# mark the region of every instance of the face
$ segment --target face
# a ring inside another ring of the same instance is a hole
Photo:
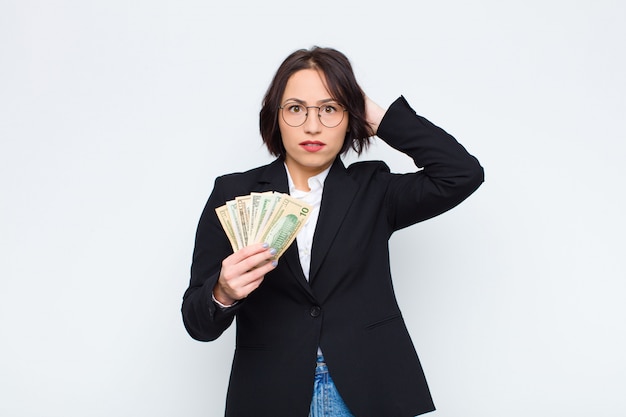
[[[324,83],[323,74],[313,69],[304,69],[293,74],[289,79],[282,97],[281,106],[287,105],[285,109],[279,111],[279,126],[284,147],[286,151],[285,162],[294,181],[298,179],[306,179],[323,171],[331,165],[341,150],[348,126],[348,113],[343,111],[342,107],[335,109],[333,100]],[[326,127],[319,118],[317,108],[306,109],[305,106],[321,106],[321,112],[329,114],[335,111],[343,113],[343,120],[336,127]],[[309,112],[306,121],[301,125],[296,127],[288,125],[280,112]]]

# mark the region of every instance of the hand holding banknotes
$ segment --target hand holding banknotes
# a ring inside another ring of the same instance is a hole
[[[256,243],[243,248],[237,251],[223,260],[220,274],[217,285],[214,288],[213,295],[217,301],[225,305],[232,305],[233,303],[246,297],[260,285],[263,280],[266,273],[274,269],[277,265],[277,261],[273,259],[276,254],[276,250],[263,243]]]
[[[230,305],[236,301],[245,298],[261,284],[265,274],[275,267],[278,259],[295,239],[297,234],[306,222],[311,211],[311,206],[286,194],[271,191],[263,193],[252,193],[247,196],[239,196],[214,210],[235,252],[224,260],[218,282],[214,289],[213,295],[218,302],[224,305]]]

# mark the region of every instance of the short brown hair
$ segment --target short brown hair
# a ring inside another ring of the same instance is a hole
[[[350,117],[349,128],[345,135],[343,147],[340,152],[345,155],[351,148],[359,155],[369,144],[370,138],[374,133],[367,122],[365,112],[365,100],[363,92],[357,82],[351,65],[347,57],[343,53],[331,48],[315,47],[308,49],[301,49],[294,52],[285,59],[278,69],[265,95],[260,113],[260,131],[263,141],[272,155],[284,158],[285,152],[278,123],[278,114],[280,103],[288,80],[295,72],[305,69],[316,69],[321,71],[325,77],[328,89],[333,99],[337,101],[345,107]]]

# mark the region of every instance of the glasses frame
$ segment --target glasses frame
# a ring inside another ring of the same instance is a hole
[[[335,102],[325,103],[319,106],[306,106],[302,103],[290,101],[284,105],[279,105],[278,107],[280,110],[282,119],[288,126],[295,127],[299,127],[303,125],[307,122],[309,112],[308,110],[312,108],[316,108],[319,120],[322,125],[328,128],[334,128],[340,125],[345,118],[345,114],[347,110],[344,106],[340,104]],[[343,109],[341,118],[338,123],[332,126],[326,125],[323,121],[321,113],[321,109],[331,103],[335,103]],[[298,104],[303,107],[306,111],[304,119],[301,124],[295,125],[290,124],[285,118],[284,115],[285,106],[292,103]]]

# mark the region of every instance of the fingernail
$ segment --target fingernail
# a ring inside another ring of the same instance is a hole
[[[271,248],[269,251],[272,256],[276,254],[277,252],[278,251],[274,248]]]
[[[278,262],[277,260],[273,260],[271,263],[273,267],[276,267],[278,263]]]
[[[269,243],[266,242],[262,244],[263,249],[264,248],[268,248],[269,247]]]

